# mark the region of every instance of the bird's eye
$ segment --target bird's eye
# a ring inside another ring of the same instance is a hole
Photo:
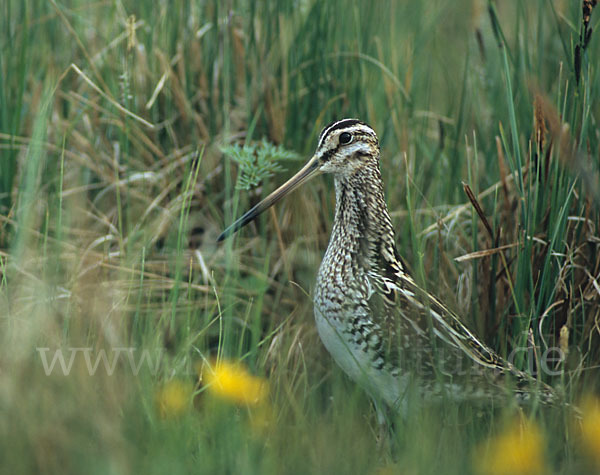
[[[352,141],[353,137],[350,133],[347,132],[343,132],[339,137],[339,143],[342,144],[348,144]]]

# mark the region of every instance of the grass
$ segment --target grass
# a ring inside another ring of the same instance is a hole
[[[599,59],[598,10],[586,26],[581,2],[379,1],[368,8],[360,1],[107,2],[5,1],[0,5],[0,325],[0,460],[10,473],[191,473],[367,473],[388,472],[499,473],[586,473],[597,468],[597,435],[599,376],[600,262]],[[314,149],[320,128],[334,118],[358,116],[374,127],[381,139],[383,175],[400,251],[419,281],[455,309],[487,343],[526,371],[541,369],[549,349],[560,348],[568,357],[538,375],[587,409],[579,425],[565,410],[485,406],[444,402],[431,407],[409,400],[409,415],[395,422],[395,436],[381,448],[375,414],[368,397],[337,368],[322,346],[314,328],[310,295],[332,221],[334,197],[330,178],[310,183],[235,237],[218,246],[215,239],[224,227],[298,168]],[[260,401],[232,402],[215,394],[205,382],[217,359],[237,361],[269,391]],[[280,144],[286,170],[274,177],[224,153],[275,149]],[[56,350],[74,364],[65,376],[58,361],[47,371]],[[245,183],[238,164],[248,168]]]

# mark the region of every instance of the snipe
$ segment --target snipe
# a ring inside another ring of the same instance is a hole
[[[320,134],[315,154],[297,174],[238,219],[219,236],[219,242],[241,228],[283,197],[313,177],[323,173],[330,173],[334,175],[336,200],[335,217],[329,243],[318,273],[314,294],[314,311],[318,331],[324,345],[342,369],[369,392],[377,404],[383,401],[388,407],[403,410],[409,389],[415,389],[417,397],[425,400],[445,397],[455,399],[505,397],[509,392],[504,381],[507,374],[512,375],[512,390],[521,398],[529,398],[531,379],[499,356],[465,327],[458,317],[433,296],[420,288],[409,274],[396,248],[393,227],[384,197],[383,186],[379,165],[380,152],[378,138],[371,127],[357,119],[344,119],[328,125]]]

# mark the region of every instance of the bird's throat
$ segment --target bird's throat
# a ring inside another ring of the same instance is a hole
[[[382,243],[394,243],[394,232],[384,196],[382,179],[378,167],[363,167],[351,176],[335,177],[336,201],[335,217],[330,240],[326,253],[326,257],[335,261],[347,263],[353,272],[364,272],[377,271]]]

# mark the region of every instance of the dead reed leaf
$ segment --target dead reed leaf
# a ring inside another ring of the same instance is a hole
[[[514,243],[510,244],[497,247],[490,249],[483,250],[470,253],[454,258],[455,262],[463,262],[475,259],[486,257],[498,253],[507,249],[510,249],[518,246],[518,243]]]

